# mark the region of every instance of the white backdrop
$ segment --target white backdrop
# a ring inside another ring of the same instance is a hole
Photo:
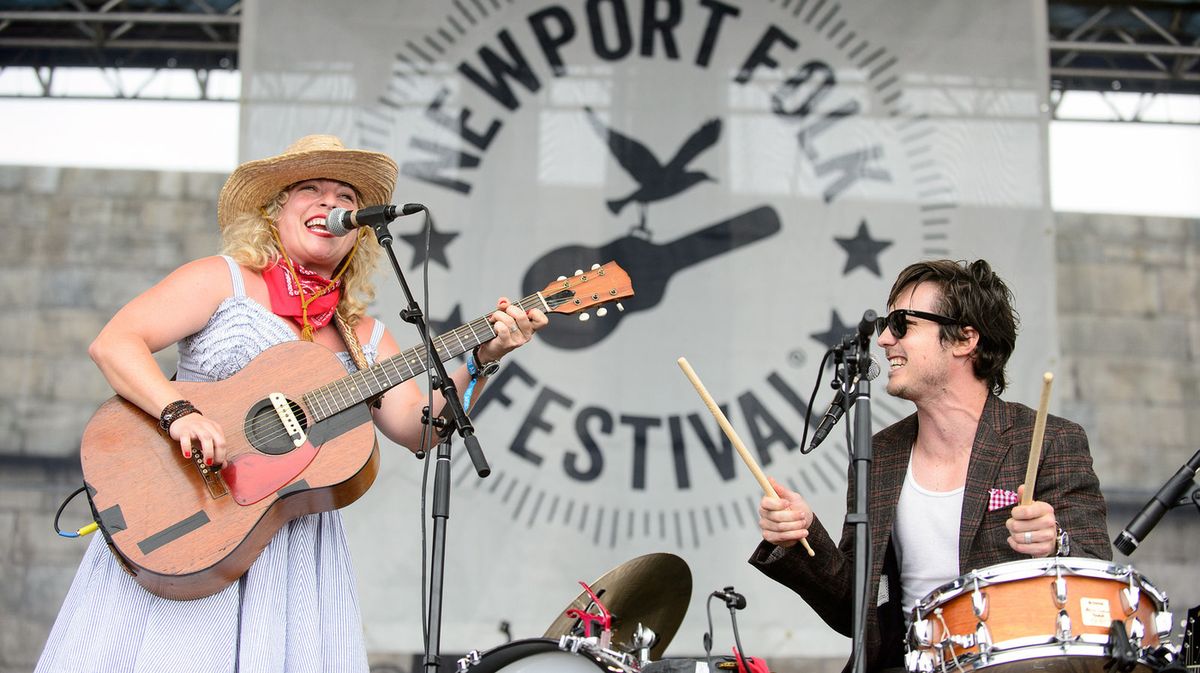
[[[1041,372],[1055,365],[1053,246],[1046,190],[1043,7],[1037,2],[754,0],[736,4],[710,0],[482,0],[357,2],[352,12],[330,3],[247,2],[243,34],[242,159],[272,156],[304,133],[336,133],[352,146],[386,151],[403,166],[395,202],[424,202],[437,217],[430,273],[430,318],[448,328],[484,314],[498,295],[523,296],[586,263],[616,260],[631,274],[636,292],[624,314],[583,322],[557,315],[538,341],[506,360],[474,417],[495,473],[480,482],[461,448],[455,454],[443,651],[482,649],[504,642],[497,625],[506,619],[515,638],[537,637],[578,592],[577,583],[652,550],[676,553],[689,563],[696,583],[686,621],[667,654],[700,653],[706,592],[732,583],[749,598],[739,621],[747,650],[773,656],[840,656],[849,648],[794,595],[759,576],[744,562],[757,541],[755,484],[674,362],[686,355],[767,471],[805,494],[834,531],[844,513],[845,445],[840,431],[811,456],[798,452],[805,408],[823,351],[869,308],[882,311],[890,281],[904,265],[921,258],[989,259],[1013,287],[1023,322],[1007,398],[1034,403]],[[374,651],[420,651],[420,463],[390,446],[376,487],[347,511],[369,646]],[[421,288],[420,217],[393,223],[397,252],[414,287]],[[383,269],[376,312],[406,345],[417,338],[396,316],[402,302],[388,269]],[[910,412],[906,404],[878,395],[875,423],[880,428]],[[723,608],[717,618],[717,649],[728,651],[732,638]],[[831,394],[823,387],[815,406],[823,410]]]

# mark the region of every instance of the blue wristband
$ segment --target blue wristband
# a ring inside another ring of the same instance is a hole
[[[473,374],[464,392],[463,404],[464,412],[470,409],[472,395],[478,379]]]

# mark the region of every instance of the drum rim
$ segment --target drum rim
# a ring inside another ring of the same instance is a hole
[[[1105,645],[1097,642],[1075,641],[1060,642],[1053,640],[1027,645],[1014,646],[1010,644],[1023,640],[1027,641],[1031,638],[1007,640],[1010,646],[1004,649],[995,648],[988,654],[986,663],[980,664],[983,655],[977,652],[958,657],[956,665],[968,670],[979,670],[1001,665],[1036,659],[1054,659],[1066,657],[1083,657],[1106,658],[1111,656]],[[932,660],[936,668],[955,665],[955,658],[934,656]],[[1144,657],[1142,651],[1138,651],[1137,660],[1142,665],[1149,666],[1149,662]]]
[[[1108,560],[1083,557],[1047,557],[1045,558],[1015,560],[973,570],[937,587],[916,602],[913,609],[914,619],[923,619],[937,606],[973,590],[976,577],[981,588],[1003,583],[1053,575],[1056,567],[1065,569],[1063,575],[1122,581],[1132,578],[1157,604],[1157,612],[1168,610],[1168,596],[1131,565],[1123,565]]]
[[[610,661],[604,657],[618,654],[602,649],[598,649],[599,654],[590,647],[581,647],[577,652],[564,646],[564,638],[555,639],[543,637],[535,637],[509,641],[483,651],[474,650],[480,659],[465,670],[470,671],[474,668],[486,664],[490,669],[498,672],[503,668],[529,657],[547,653],[558,652],[589,661],[602,671],[621,670],[622,662]]]

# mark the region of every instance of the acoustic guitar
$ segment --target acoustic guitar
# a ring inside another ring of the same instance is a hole
[[[378,471],[379,451],[368,402],[397,385],[426,371],[428,361],[425,346],[414,347],[350,375],[334,353],[312,342],[294,341],[267,348],[234,376],[219,382],[172,382],[180,395],[223,426],[227,441],[227,464],[218,471],[205,466],[199,451],[184,459],[177,443],[158,428],[157,420],[117,395],[105,402],[87,424],[82,439],[81,456],[84,479],[95,519],[114,553],[138,583],[156,595],[181,600],[213,595],[243,575],[275,534],[287,522],[302,515],[345,507],[368,490]],[[631,280],[617,264],[611,262],[554,282],[517,302],[520,307],[567,315],[633,296]],[[431,340],[437,357],[444,362],[496,337],[485,316]]]

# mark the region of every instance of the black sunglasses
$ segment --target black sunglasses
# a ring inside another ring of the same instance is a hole
[[[941,315],[923,311],[908,309],[896,309],[884,317],[876,318],[875,328],[877,336],[882,334],[885,328],[889,329],[896,339],[901,339],[906,335],[908,327],[907,317],[911,316],[928,320],[945,325],[960,325],[960,321]]]

